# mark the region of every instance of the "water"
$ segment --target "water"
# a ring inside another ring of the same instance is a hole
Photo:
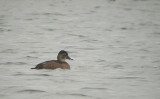
[[[159,0],[16,0],[12,1],[8,0],[0,0],[0,57],[0,99],[28,99],[32,98],[37,99],[160,99],[160,40],[160,4]],[[71,70],[63,70],[59,69],[55,70],[31,70],[30,68],[41,62],[48,60],[56,59],[57,53],[63,49],[69,51],[69,56],[75,60],[73,61],[67,61],[71,66]]]

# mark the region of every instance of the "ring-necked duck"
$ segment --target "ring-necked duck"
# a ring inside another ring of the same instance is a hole
[[[54,69],[58,68],[65,69],[70,69],[70,65],[64,60],[68,59],[71,60],[74,60],[69,57],[67,52],[63,50],[62,50],[58,53],[57,60],[52,60],[40,63],[41,64],[36,65],[36,67],[34,68],[30,68],[33,69]]]

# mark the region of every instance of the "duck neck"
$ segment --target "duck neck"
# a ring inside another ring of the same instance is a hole
[[[57,56],[57,60],[62,63],[63,62],[65,62],[65,59],[63,59],[59,56]]]

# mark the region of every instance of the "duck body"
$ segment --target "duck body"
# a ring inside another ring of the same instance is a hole
[[[61,62],[57,60],[52,60],[44,62],[43,62],[35,66],[37,67],[31,69],[55,69],[59,68],[64,69],[70,69],[70,65],[66,62]]]
[[[70,69],[70,65],[65,61],[67,59],[72,60],[74,60],[69,57],[67,52],[63,50],[62,50],[58,53],[57,60],[53,60],[47,61],[40,63],[38,65],[37,64],[35,68],[30,68],[33,69],[53,69],[51,70],[59,68],[64,69]]]

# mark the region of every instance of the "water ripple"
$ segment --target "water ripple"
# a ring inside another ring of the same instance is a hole
[[[50,76],[52,75],[46,74],[28,74],[18,73],[13,76]]]
[[[85,97],[89,95],[81,94],[73,93],[75,94],[67,94],[70,95],[77,96],[81,96]]]
[[[113,79],[145,79],[141,77],[112,77],[114,78],[110,78]]]
[[[77,93],[65,94],[58,93],[56,94],[63,95],[67,95],[76,96],[80,97],[78,96],[85,97],[92,97],[81,93]]]
[[[14,50],[16,49],[7,49],[0,51],[0,53],[18,53]]]
[[[7,62],[3,63],[0,63],[2,65],[26,65],[28,63],[22,62]]]
[[[96,90],[107,90],[107,88],[97,88],[87,87],[83,87],[85,88],[81,88],[83,89]]]
[[[45,92],[47,91],[40,90],[28,89],[25,90],[21,90],[16,92],[23,93],[40,93]]]

